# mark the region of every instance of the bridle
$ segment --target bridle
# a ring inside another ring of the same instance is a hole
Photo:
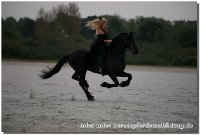
[[[129,48],[126,48],[127,51],[131,51],[131,53],[133,49],[134,51],[132,43],[131,44],[130,40],[128,40],[128,44],[131,46],[129,50]]]

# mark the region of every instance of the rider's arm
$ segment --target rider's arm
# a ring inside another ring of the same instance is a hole
[[[111,41],[113,40],[104,40],[104,42],[109,43],[113,42]]]

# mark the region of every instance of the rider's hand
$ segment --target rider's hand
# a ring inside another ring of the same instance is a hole
[[[113,42],[111,41],[113,40],[104,40],[104,42],[109,43]]]

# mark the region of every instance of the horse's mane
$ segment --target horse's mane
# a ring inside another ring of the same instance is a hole
[[[119,34],[113,38],[113,42],[114,41],[118,38],[124,35],[127,35],[129,33],[121,33]]]
[[[112,48],[113,45],[116,44],[116,40],[118,40],[118,38],[123,37],[123,36],[129,34],[127,33],[121,33],[119,34],[113,38],[112,43],[111,42],[109,46]]]

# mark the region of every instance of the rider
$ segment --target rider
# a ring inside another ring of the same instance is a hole
[[[106,54],[106,45],[107,43],[111,43],[113,41],[108,39],[107,28],[107,20],[104,18],[98,17],[100,18],[95,19],[91,21],[87,22],[86,26],[90,27],[90,28],[95,30],[96,32],[95,37],[96,37],[91,46],[90,52],[94,66],[95,66],[94,69],[95,67],[95,72],[102,73],[101,67]]]

